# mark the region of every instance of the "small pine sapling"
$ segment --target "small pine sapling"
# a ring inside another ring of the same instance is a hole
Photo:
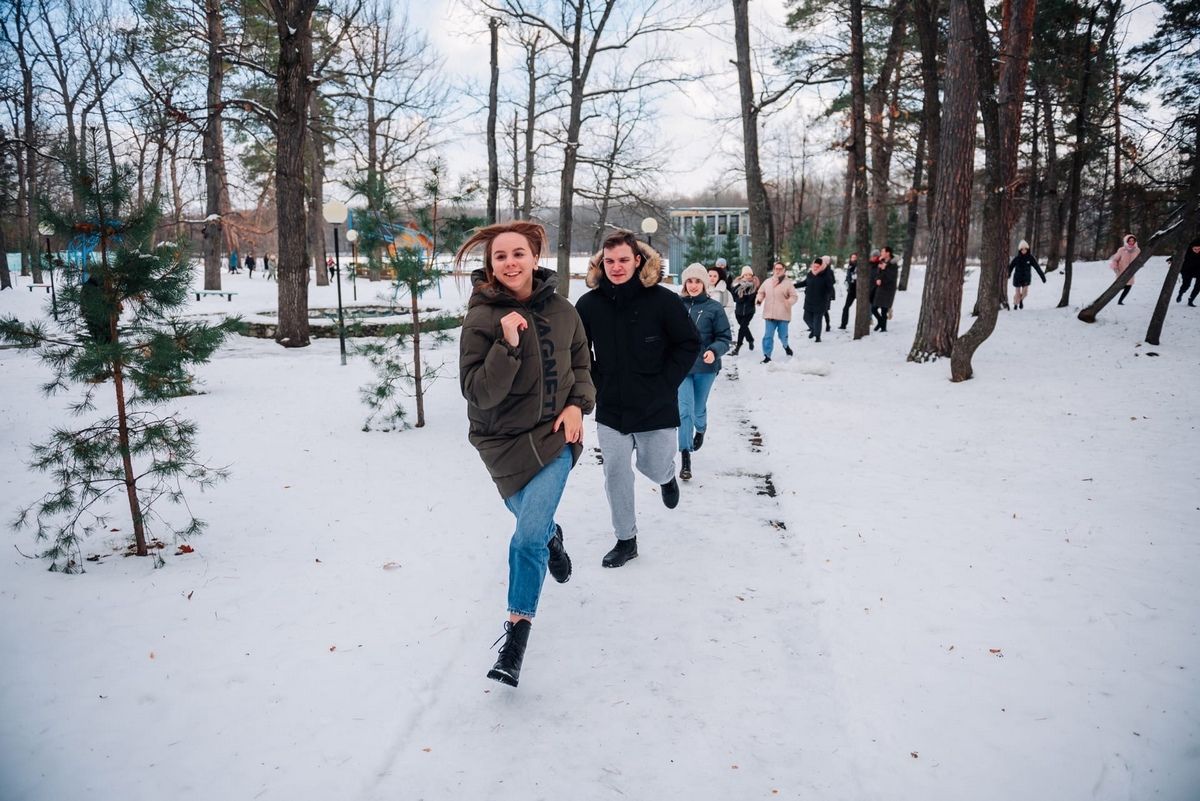
[[[114,414],[82,428],[56,428],[47,442],[33,446],[31,468],[52,476],[56,487],[17,514],[14,528],[35,524],[37,540],[51,542],[39,555],[51,561],[51,571],[82,572],[82,538],[109,525],[103,508],[110,496],[123,492],[129,504],[136,556],[154,555],[157,567],[163,560],[148,538],[147,527],[160,524],[183,540],[201,531],[205,524],[190,514],[182,489],[186,481],[205,489],[227,475],[199,461],[195,424],[163,409],[168,400],[196,392],[190,368],[207,362],[226,338],[241,327],[236,317],[216,324],[177,320],[170,315],[185,306],[193,276],[182,249],[174,243],[150,244],[159,215],[153,206],[134,207],[129,197],[130,178],[127,171],[102,178],[86,164],[69,165],[83,213],[58,213],[43,201],[41,215],[64,238],[90,237],[96,249],[79,263],[63,263],[58,323],[0,318],[0,340],[34,349],[53,376],[42,388],[47,396],[77,386],[84,394],[71,408],[77,417],[96,408],[101,384],[112,382]],[[159,509],[163,500],[183,507],[183,525],[173,525]]]

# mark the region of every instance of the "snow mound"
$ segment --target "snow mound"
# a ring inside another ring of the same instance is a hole
[[[816,359],[797,359],[788,363],[787,367],[790,371],[808,375],[827,376],[832,372],[832,365],[828,362]]]

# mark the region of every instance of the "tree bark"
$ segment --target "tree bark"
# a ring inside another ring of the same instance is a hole
[[[204,289],[209,290],[221,290],[221,266],[225,224],[223,216],[228,210],[221,207],[222,190],[225,179],[222,124],[222,93],[224,70],[222,55],[224,44],[224,33],[221,0],[205,0],[205,9],[207,32],[207,65],[206,120],[202,141],[206,195],[206,218],[202,229],[204,266]]]
[[[279,38],[276,115],[277,137],[276,192],[278,247],[277,266],[278,298],[278,324],[275,340],[284,347],[303,347],[310,345],[305,234],[305,157],[308,131],[307,116],[312,68],[311,49],[305,42],[312,37],[311,17],[318,0],[269,0]]]
[[[526,61],[528,84],[524,138],[525,169],[521,213],[522,219],[530,219],[532,214],[535,153],[534,149],[537,91],[538,78],[536,70],[538,47],[540,33],[535,33],[533,39],[527,44]]]
[[[765,279],[770,271],[770,262],[774,256],[773,226],[771,206],[762,175],[759,153],[758,128],[759,109],[754,93],[750,44],[749,39],[748,0],[733,0],[736,54],[743,140],[743,149],[751,242],[751,264],[755,274],[761,279]]]
[[[856,312],[853,339],[857,340],[869,335],[871,318],[869,296],[869,285],[872,278],[869,267],[870,240],[866,152],[866,103],[864,79],[863,11],[862,0],[850,0],[851,26],[851,82],[852,104],[851,109],[855,172],[855,236],[861,264],[856,277]]]
[[[1060,176],[1059,172],[1060,168],[1057,153],[1057,137],[1049,88],[1040,85],[1042,105],[1045,123],[1045,131],[1048,185],[1043,194],[1049,196],[1051,221],[1048,248],[1046,272],[1052,272],[1058,269],[1061,253],[1063,230],[1065,223],[1065,200],[1059,193]]]
[[[1185,212],[1182,218],[1185,222],[1190,219],[1192,223],[1191,237],[1181,236],[1181,240],[1173,250],[1174,256],[1146,333],[1145,340],[1148,344],[1159,345],[1161,333],[1170,304],[1170,296],[1175,290],[1175,285],[1185,257],[1188,244],[1200,235],[1200,215],[1196,206],[1196,199],[1200,197],[1200,107],[1198,107],[1192,121],[1193,128],[1192,171],[1190,186],[1190,196],[1193,204],[1190,214]]]
[[[994,330],[999,312],[1000,281],[1007,262],[1008,240],[1016,220],[1016,206],[1013,200],[1023,103],[1037,0],[1006,0],[1002,8],[1000,47],[1001,58],[997,78],[994,51],[988,32],[988,22],[983,0],[968,0],[975,42],[976,78],[979,84],[980,109],[985,135],[985,161],[987,176],[987,196],[984,207],[980,281],[977,305],[980,313],[969,330],[955,341],[951,358],[951,380],[966,381],[973,376],[972,356]]]
[[[490,44],[490,77],[487,130],[488,172],[487,220],[490,225],[498,222],[499,173],[497,135],[498,97],[499,70],[498,57],[498,32],[501,22],[498,17],[490,17],[489,22]]]
[[[313,89],[309,103],[309,160],[310,166],[306,233],[309,255],[305,263],[312,262],[316,286],[328,286],[330,282],[329,270],[326,264],[327,256],[325,222],[323,214],[325,166],[324,129],[319,93]],[[311,36],[309,43],[311,60]]]
[[[923,190],[921,184],[923,163],[924,165],[928,124],[925,117],[922,117],[918,137],[914,161],[913,181],[907,205],[907,222],[905,244],[898,290],[907,292],[919,219],[920,196]]]
[[[844,253],[849,239],[853,209],[854,188],[856,171],[855,166],[855,149],[853,145],[853,136],[846,147],[846,168],[844,184],[842,213],[837,242],[837,249],[839,253]],[[864,264],[867,254],[860,253],[860,257]]]
[[[967,0],[949,0],[950,26],[944,82],[945,92],[940,148],[937,160],[941,168],[930,224],[930,247],[916,335],[908,356],[908,361],[925,362],[951,356],[961,319],[966,248],[969,230],[974,166],[978,86],[973,56],[974,36]]]
[[[887,244],[890,183],[891,143],[885,134],[883,119],[886,112],[888,91],[892,84],[893,74],[899,59],[902,41],[907,29],[908,0],[894,0],[890,15],[892,19],[892,27],[880,72],[868,95],[869,107],[868,126],[871,142],[871,193],[870,218],[873,224],[871,239],[881,244]]]
[[[927,219],[932,220],[938,171],[938,161],[940,154],[941,109],[938,60],[940,28],[939,21],[941,6],[939,0],[915,0],[914,18],[921,52],[921,67],[923,98],[922,120],[926,130],[928,160],[926,190]]]

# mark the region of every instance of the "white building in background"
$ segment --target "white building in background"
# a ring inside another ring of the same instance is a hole
[[[677,278],[686,266],[684,257],[688,240],[692,237],[696,223],[703,222],[716,252],[722,253],[727,236],[731,231],[737,238],[742,263],[748,263],[751,255],[748,208],[744,207],[692,207],[668,210],[670,225],[668,245],[668,273]]]

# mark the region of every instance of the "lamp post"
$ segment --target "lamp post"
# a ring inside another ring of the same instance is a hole
[[[45,254],[47,269],[50,273],[51,290],[52,300],[52,312],[54,320],[58,321],[57,313],[56,294],[53,265],[51,256],[50,243],[50,237],[54,232],[53,226],[46,222],[41,222],[38,228],[39,232],[45,237]]]
[[[344,325],[344,317],[341,292],[340,271],[339,236],[338,227],[347,220],[348,209],[346,205],[337,201],[331,201],[323,205],[323,216],[326,221],[334,226],[335,268],[337,276],[338,319],[341,365],[347,364]]]
[[[356,244],[359,237],[359,232],[355,229],[347,230],[346,239],[351,245],[352,249],[352,259],[351,264],[352,274],[352,285],[353,299],[357,301],[356,286],[357,260]]]

